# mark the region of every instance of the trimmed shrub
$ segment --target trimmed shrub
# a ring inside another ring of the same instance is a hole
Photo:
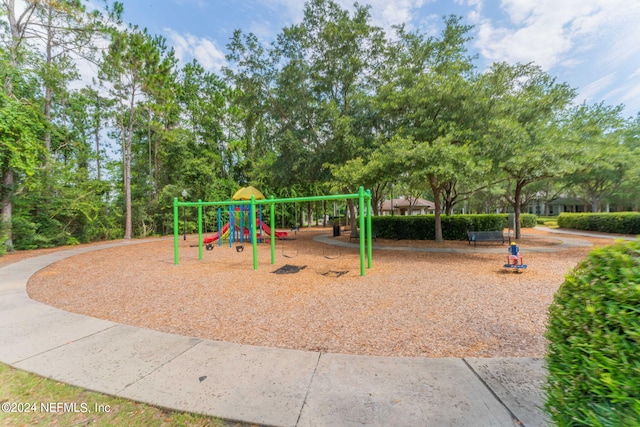
[[[640,234],[640,213],[634,212],[623,212],[619,213],[563,213],[558,216],[558,226],[562,228],[566,228],[590,231],[614,233],[627,234]]]
[[[521,227],[526,228],[533,228],[538,224],[538,220],[536,215],[534,214],[529,214],[525,213],[520,215],[520,219]]]
[[[377,236],[383,238],[405,240],[435,240],[435,215],[398,216],[382,216],[372,217],[372,228],[377,231]],[[458,215],[441,215],[443,238],[447,240],[467,240],[466,231],[489,231],[502,230],[507,227],[508,214],[462,214]],[[525,228],[534,228],[537,223],[537,215],[529,214],[521,214],[521,226]]]
[[[640,426],[640,242],[632,241],[594,250],[569,274],[557,293],[549,310],[549,322],[546,334],[549,344],[546,360],[549,372],[546,388],[545,410],[558,426]]]
[[[415,216],[380,216],[372,218],[372,228],[377,231],[377,236],[383,238],[405,240],[435,240],[435,215],[417,215]],[[503,230],[507,225],[507,214],[489,214],[487,215],[441,215],[443,238],[447,240],[467,240],[466,231],[484,231]]]

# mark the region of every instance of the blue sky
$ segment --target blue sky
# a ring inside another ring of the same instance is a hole
[[[478,54],[477,67],[482,70],[495,61],[518,62],[535,62],[560,82],[566,82],[578,90],[577,102],[597,103],[602,101],[611,105],[625,104],[624,116],[635,116],[640,109],[640,0],[360,0],[361,4],[370,4],[373,23],[392,33],[392,25],[404,23],[411,29],[434,35],[442,30],[442,16],[452,14],[461,15],[465,24],[474,25],[469,50]],[[185,63],[195,57],[208,70],[217,72],[225,63],[226,45],[236,27],[255,34],[268,44],[283,27],[301,21],[304,4],[301,0],[123,0],[125,10],[124,21],[149,29],[151,33],[163,35],[175,49],[179,59]],[[343,8],[352,9],[353,0],[336,0]]]

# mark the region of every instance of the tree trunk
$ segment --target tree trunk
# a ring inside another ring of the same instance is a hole
[[[12,220],[12,204],[11,197],[13,192],[14,174],[12,169],[7,169],[4,174],[2,181],[3,183],[1,216],[3,228],[6,234],[6,239],[4,243],[9,249],[13,249],[12,230],[11,224]]]
[[[132,205],[131,186],[131,154],[129,148],[124,156],[123,172],[124,178],[125,206],[126,213],[125,216],[125,230],[124,239],[132,239],[132,210],[131,203]]]
[[[435,240],[438,242],[443,242],[442,224],[441,219],[441,207],[440,196],[439,191],[434,191],[435,216]]]
[[[130,140],[131,134],[127,132],[127,128],[125,126],[124,119],[120,116],[121,143],[122,149],[123,175],[123,187],[125,199],[125,228],[124,239],[131,239],[132,235],[132,220],[131,197],[131,179],[130,175],[131,171],[131,144]],[[121,115],[124,110],[124,108],[121,104]]]
[[[11,45],[9,53],[11,68],[15,70],[19,69],[18,50],[24,38],[24,33],[32,13],[38,2],[27,3],[26,8],[19,17],[16,16],[15,1],[13,0],[3,1],[2,7],[5,9],[11,35]],[[8,162],[2,176],[3,189],[1,190],[2,196],[1,218],[7,239],[4,243],[8,248],[12,249],[13,245],[12,224],[12,202],[14,179],[14,171]],[[13,97],[13,73],[7,73],[4,80],[3,85],[5,92],[8,97]]]
[[[596,195],[592,195],[591,198],[591,212],[593,213],[597,213],[599,210],[599,201],[597,196]]]
[[[322,202],[322,206],[323,216],[322,223],[323,227],[326,227],[327,225],[327,221],[326,204],[326,200],[323,200]]]
[[[148,114],[147,132],[148,158],[148,162],[149,174],[151,178],[154,174],[153,161],[153,147],[151,135],[152,135],[151,127],[151,123],[152,117],[151,109],[150,108],[147,110]],[[156,195],[155,180],[153,180],[154,182],[153,194]]]
[[[350,222],[351,229],[357,228],[357,225],[356,216],[357,218],[355,206],[352,200],[350,199],[348,200],[347,201],[347,205],[349,210],[350,216],[349,220]]]
[[[47,28],[46,55],[46,71],[48,72],[53,62],[52,53],[53,36],[52,35],[52,19],[53,21],[51,5],[48,5],[47,10]],[[53,95],[53,91],[50,85],[45,78],[45,92],[44,115],[48,123],[51,123],[51,108]],[[51,131],[48,126],[44,131],[44,142],[47,153],[50,153],[51,147]]]
[[[437,179],[435,176],[431,176],[430,181],[432,191],[434,195],[435,215],[435,239],[437,242],[441,242],[444,240],[442,231],[441,212],[441,197],[440,199],[441,188],[437,184]]]
[[[159,152],[160,150],[160,139],[157,135],[154,139],[154,184],[155,200],[157,201],[159,200],[160,178]]]
[[[520,239],[521,237],[520,217],[521,205],[521,199],[522,189],[524,185],[520,183],[516,184],[514,200],[513,206],[514,208],[514,217],[515,225],[514,223],[515,233],[515,239]]]
[[[96,154],[96,160],[97,180],[101,182],[101,169],[100,146],[100,127],[97,123],[94,133],[95,144]]]

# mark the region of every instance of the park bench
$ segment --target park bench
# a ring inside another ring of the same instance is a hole
[[[474,241],[474,246],[477,246],[477,242],[501,242],[503,245],[505,242],[505,237],[503,231],[498,230],[496,231],[467,231],[468,240],[469,244]]]

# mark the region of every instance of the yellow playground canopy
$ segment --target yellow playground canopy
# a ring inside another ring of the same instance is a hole
[[[252,195],[257,200],[265,199],[265,196],[258,190],[252,186],[247,186],[236,191],[232,198],[234,200],[250,200]]]

